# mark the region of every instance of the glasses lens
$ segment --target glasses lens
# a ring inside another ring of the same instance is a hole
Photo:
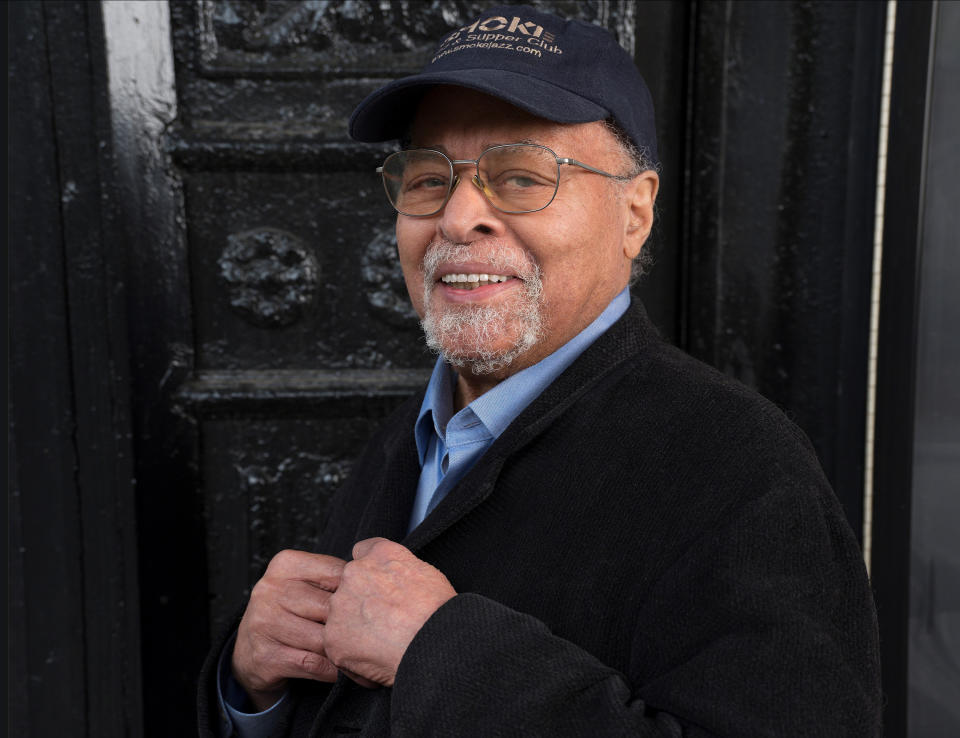
[[[493,147],[484,152],[479,161],[480,176],[487,186],[487,194],[494,206],[505,212],[512,213],[532,212],[545,208],[552,200],[558,188],[559,166],[555,155],[550,150],[538,145],[513,144]]]
[[[427,150],[410,150],[396,153],[388,157],[384,163],[382,170],[384,184],[388,198],[397,211],[406,215],[419,216],[430,215],[440,210],[448,196],[452,174],[452,167],[448,159],[438,152]]]

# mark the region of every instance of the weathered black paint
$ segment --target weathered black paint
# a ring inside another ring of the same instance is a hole
[[[646,245],[652,255],[654,266],[633,288],[633,294],[642,299],[651,318],[666,339],[681,346],[685,338],[685,313],[680,298],[684,290],[686,255],[683,246],[688,231],[684,196],[691,145],[689,95],[693,68],[691,35],[695,26],[696,3],[679,3],[667,0],[642,3],[637,20],[635,57],[652,93],[657,121],[658,147],[662,168],[660,187],[657,198],[655,227]]]
[[[875,172],[884,7],[878,3],[743,3],[700,3],[697,21],[689,194],[690,233],[683,245],[688,253],[685,349],[774,399],[810,436],[856,533],[861,531],[866,367]]]
[[[44,132],[29,149],[10,148],[10,179],[26,207],[19,208],[17,194],[11,199],[10,232],[17,235],[17,248],[11,249],[11,322],[10,351],[12,399],[11,408],[11,618],[13,631],[21,636],[10,640],[12,673],[10,725],[15,734],[29,735],[32,730],[86,735],[86,724],[81,565],[74,553],[80,550],[73,471],[77,460],[72,438],[70,363],[62,246],[59,219],[59,186],[44,18],[41,6],[24,4],[9,8],[11,28],[24,31],[10,36],[9,56],[11,139],[26,141],[38,130]],[[50,688],[63,678],[64,689]],[[37,315],[30,312],[36,305],[44,307]],[[48,664],[44,653],[57,654]],[[49,604],[60,601],[61,606],[54,611]]]
[[[207,644],[277,549],[315,542],[331,495],[376,422],[424,379],[431,364],[393,259],[393,218],[373,171],[389,145],[360,145],[345,139],[345,122],[356,101],[387,78],[415,70],[435,38],[488,3],[447,0],[366,4],[242,3],[171,3],[177,111],[156,109],[125,87],[108,101],[100,5],[77,3],[11,5],[11,173],[18,185],[12,215],[13,580],[15,633],[42,625],[45,643],[13,640],[17,735],[190,735],[195,674]],[[856,529],[860,526],[867,324],[883,5],[868,3],[637,3],[619,1],[536,3],[605,24],[635,50],[657,103],[663,173],[653,272],[633,287],[665,334],[683,347],[757,387],[788,411],[812,437]],[[56,660],[46,665],[47,644],[55,646]]]
[[[83,3],[17,3],[9,6],[10,149],[11,214],[11,436],[13,669],[10,726],[14,736],[133,736],[142,734],[137,568],[125,314],[119,280],[124,261],[114,219],[103,35],[98,5]]]

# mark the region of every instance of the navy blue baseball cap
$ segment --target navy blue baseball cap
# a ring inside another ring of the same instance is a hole
[[[654,163],[658,162],[653,104],[650,91],[630,56],[606,29],[578,20],[566,20],[526,5],[494,7],[482,13],[476,20],[446,35],[421,73],[396,80],[367,96],[354,111],[349,122],[349,134],[358,141],[375,142],[399,139],[405,136],[423,93],[435,85],[461,86],[489,94],[540,117],[559,123],[581,123],[613,118],[642,153]]]

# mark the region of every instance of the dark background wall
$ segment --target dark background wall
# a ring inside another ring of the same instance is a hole
[[[172,3],[15,3],[8,6],[10,133],[10,407],[11,735],[184,736],[192,732],[194,679],[212,633],[231,615],[278,548],[312,546],[323,523],[325,508],[364,439],[393,406],[425,380],[430,364],[393,260],[392,216],[372,171],[389,147],[348,141],[344,123],[356,102],[385,80],[417,69],[436,39],[489,4],[465,1],[330,3],[194,0]],[[857,535],[863,530],[863,471],[870,291],[885,4],[869,2],[610,2],[535,2],[607,26],[636,57],[656,100],[663,166],[654,271],[633,288],[666,337],[757,389],[780,405],[810,436]],[[886,673],[893,712],[901,702],[904,674]],[[896,586],[897,555],[887,565]]]

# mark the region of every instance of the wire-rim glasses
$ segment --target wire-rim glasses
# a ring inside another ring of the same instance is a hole
[[[388,199],[399,214],[423,218],[434,215],[442,210],[460,180],[453,167],[472,164],[476,167],[471,181],[497,210],[510,214],[537,212],[549,206],[558,191],[560,165],[573,165],[612,179],[625,180],[630,178],[602,171],[574,159],[558,157],[550,148],[537,144],[519,143],[496,145],[486,149],[477,160],[453,160],[440,151],[429,149],[409,149],[391,154],[376,171],[381,174]]]

